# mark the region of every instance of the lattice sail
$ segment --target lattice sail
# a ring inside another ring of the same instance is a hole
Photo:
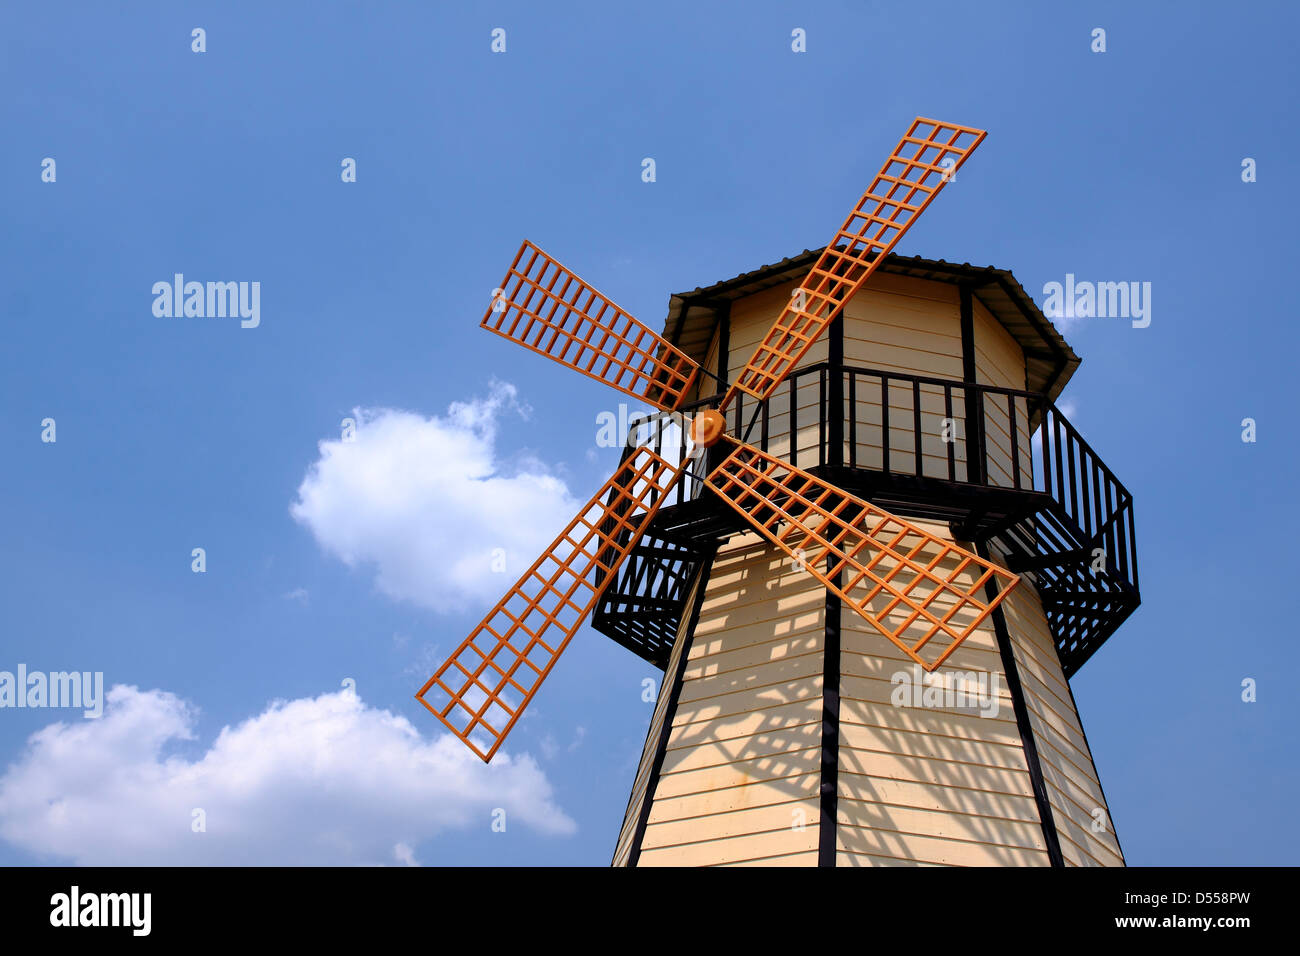
[[[932,672],[970,635],[1017,584],[1019,576],[753,447],[740,444],[705,480],[729,506],[745,517],[768,540],[779,547],[923,667]],[[986,584],[994,583],[996,598],[986,599]]]
[[[722,407],[727,407],[738,389],[761,400],[767,399],[861,286],[986,135],[984,131],[918,117],[822,254],[738,376]]]
[[[484,761],[490,760],[605,589],[614,581],[619,568],[684,470],[681,465],[674,465],[647,448],[638,448],[417,693],[421,702]]]
[[[699,374],[697,363],[530,242],[525,240],[483,319],[480,326],[632,396],[671,411],[679,405]]]

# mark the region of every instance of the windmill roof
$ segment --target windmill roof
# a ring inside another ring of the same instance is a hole
[[[890,254],[877,271],[958,285],[965,284],[1022,348],[1026,358],[1028,390],[1045,393],[1054,401],[1082,361],[1008,269]],[[710,285],[671,295],[663,336],[699,363],[705,360],[722,303],[742,298],[806,275],[823,250],[819,247]]]

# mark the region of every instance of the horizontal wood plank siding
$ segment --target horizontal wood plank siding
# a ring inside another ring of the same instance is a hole
[[[942,865],[1047,865],[1048,861],[1027,767],[991,621],[986,622],[932,675],[920,670],[894,645],[851,610],[841,611],[841,734],[837,865],[885,865],[908,862]],[[957,674],[968,675],[988,695],[977,699],[925,698],[925,683]],[[951,541],[945,526],[926,523],[922,527]],[[920,680],[920,700],[911,690]]]
[[[729,344],[729,360],[733,380],[752,357],[755,350],[776,320],[796,287],[795,282],[789,282],[732,302]],[[811,467],[818,464],[819,443],[820,391],[815,375],[799,379],[794,397],[795,421],[798,428],[796,444],[798,455],[794,462],[801,467]],[[791,387],[788,382],[782,384],[769,401],[769,433],[772,439],[766,448],[772,454],[786,458],[790,453],[790,425]],[[823,335],[799,363],[798,369],[828,360],[828,342]],[[742,396],[745,423],[754,407],[752,397]],[[748,441],[759,446],[761,424],[756,424]]]
[[[690,620],[690,610],[694,605],[703,576],[698,573],[686,597],[684,613],[678,629],[653,712],[643,751],[634,780],[632,792],[617,842],[612,866],[628,866],[643,803],[654,769],[654,762],[666,712],[671,700],[669,682],[677,672],[683,647],[686,642]]]
[[[1057,657],[1038,596],[1029,581],[1023,581],[1003,605],[1043,772],[1066,866],[1123,866],[1122,853],[1115,837],[1092,757]]]
[[[959,290],[946,284],[893,276],[876,276],[845,306],[845,365],[960,381],[963,377]],[[944,419],[948,417],[943,387],[926,384],[920,387],[921,451],[917,461],[914,430],[915,396],[905,382],[889,382],[889,467],[892,472],[948,478],[948,444],[944,439]],[[1024,366],[1019,347],[976,299],[977,380],[983,384],[1024,388]],[[859,375],[856,387],[855,463],[860,467],[881,471],[884,466],[883,403],[879,379]],[[985,398],[985,420],[988,479],[993,483],[1013,487],[1011,410],[1002,396]],[[958,387],[952,390],[955,447],[954,479],[967,480],[964,410],[965,392]],[[1017,398],[1015,411],[1022,486],[1032,481],[1026,402]],[[983,319],[997,328],[980,330]]]
[[[824,636],[824,590],[812,575],[792,569],[789,560],[754,535],[739,535],[723,547],[715,560],[685,671],[667,750],[644,837],[639,865],[678,865],[763,863],[787,865],[816,855],[819,812],[820,718]]]
[[[1018,344],[975,295],[973,299],[973,324],[977,379],[980,383],[1004,388],[1026,390],[1026,370],[1023,352]],[[1014,485],[1011,452],[1011,413],[1006,396],[986,395],[984,412],[989,456],[988,469],[990,483],[1006,486]],[[1015,398],[1014,410],[1022,488],[1032,486],[1032,463],[1033,447],[1028,422],[1029,409],[1024,398]]]

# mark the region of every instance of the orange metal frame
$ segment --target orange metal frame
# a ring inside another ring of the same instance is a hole
[[[698,364],[530,242],[525,239],[500,287],[502,293],[492,302],[480,326],[625,393],[671,412],[679,405],[699,374]]]
[[[848,301],[863,285],[919,215],[985,137],[985,131],[917,117],[830,244],[824,250],[797,293],[800,301],[793,296],[729,391],[721,407],[727,408],[738,390],[762,400],[768,398]]]
[[[772,543],[803,563],[809,572],[929,672],[935,670],[974,631],[1014,587],[1020,578],[1008,571],[751,446],[740,444],[706,479],[709,486]],[[928,660],[920,653],[940,633],[950,642]],[[998,595],[990,601],[980,598],[989,580],[997,581]],[[924,633],[910,642],[904,635],[915,626]],[[834,581],[843,572],[843,586]],[[887,557],[888,571],[879,567]],[[958,583],[967,575],[970,584]]]
[[[490,760],[617,571],[684,470],[646,448],[638,448],[420,690],[418,699],[485,762]],[[432,703],[426,695],[437,695]]]

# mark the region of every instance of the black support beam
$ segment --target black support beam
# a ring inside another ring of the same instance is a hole
[[[975,389],[964,389],[965,407],[965,421],[964,444],[966,451],[967,481],[978,484],[986,482],[986,471],[984,459],[983,408],[982,394]],[[962,342],[963,382],[974,385],[978,383],[973,318],[973,291],[969,284],[961,284],[959,288],[960,325]]]
[[[1005,679],[1013,702],[1013,708],[1028,772],[1051,867],[1063,867],[1064,863],[1053,812],[1048,796],[1041,763],[1009,632],[1002,606],[998,605],[991,614]],[[987,597],[990,602],[997,597],[997,586],[991,581],[986,588]],[[976,550],[980,557],[989,560],[989,551],[983,543],[976,543]]]
[[[670,696],[666,706],[655,747],[655,751],[638,815],[637,823],[630,850],[628,866],[633,867],[638,863],[648,819],[653,802],[657,783],[661,772],[693,640],[701,611],[712,565],[712,557],[710,553],[703,562],[699,572],[700,577],[697,593],[686,628],[680,639],[683,643],[676,667],[672,675],[666,675],[665,686],[661,685],[661,693],[666,689]]]
[[[840,699],[839,695],[841,643],[841,599],[827,588],[824,612],[824,631],[823,700],[822,715],[818,860],[818,867],[835,867],[837,852],[838,778]],[[842,572],[833,578],[837,586],[842,586]],[[828,559],[828,573],[832,568],[833,559]]]

